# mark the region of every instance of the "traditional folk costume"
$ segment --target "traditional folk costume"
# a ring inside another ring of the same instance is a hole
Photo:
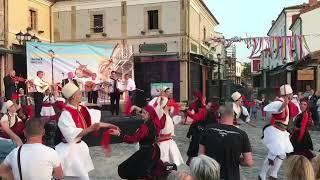
[[[287,127],[289,122],[289,119],[295,117],[298,113],[298,108],[290,101],[284,109],[280,111],[281,107],[285,100],[281,97],[280,98],[264,107],[264,111],[268,112],[272,114],[271,123],[263,128],[263,132],[262,143],[267,147],[269,151],[267,156],[263,164],[261,172],[259,176],[262,180],[266,180],[268,171],[270,170],[270,177],[277,178],[278,171],[280,168],[284,159],[286,158],[286,154],[293,152],[293,147],[290,141],[290,135],[287,131]],[[290,85],[287,84],[280,87],[280,95],[285,96],[292,94],[292,89]]]
[[[170,117],[170,112],[163,111],[163,112],[165,116],[166,117],[165,122],[163,129],[161,129],[158,141],[158,144],[160,148],[161,152],[161,160],[164,162],[173,163],[178,166],[184,163],[183,159],[176,143],[173,139],[174,135],[175,137],[174,130],[174,122],[173,118],[178,118],[179,116],[174,111],[173,109],[172,114],[176,116]],[[170,105],[165,102],[169,102],[167,98],[166,97],[163,103],[168,105],[170,109],[170,107],[174,108],[178,108],[177,107],[169,106]],[[172,105],[175,103],[169,103]]]
[[[312,152],[313,148],[313,145],[312,140],[309,133],[308,128],[309,127],[314,125],[312,118],[311,120],[311,115],[308,109],[306,111],[301,113],[295,118],[294,123],[294,130],[291,135],[291,142],[293,146],[294,149],[293,154],[303,155],[309,159],[311,160],[314,156]]]
[[[140,147],[138,151],[133,154],[133,155],[123,162],[118,166],[118,172],[119,176],[123,179],[142,179],[152,175],[152,174],[160,160],[160,150],[157,144],[158,133],[153,121],[157,121],[156,119],[158,118],[152,107],[148,106],[143,109],[149,113],[150,119],[142,124],[136,132],[132,135],[120,135],[124,142],[132,144],[139,142]]]
[[[15,112],[13,115],[7,112],[7,109],[15,104],[10,100],[8,100],[8,101],[4,103],[2,111],[4,114],[0,121],[7,121],[11,130],[18,136],[22,139],[24,139],[24,135],[23,131],[24,129],[24,125],[22,121],[17,115]],[[17,144],[13,141],[10,139],[9,135],[0,128],[0,162],[2,162],[5,158],[13,149],[17,147]]]
[[[237,121],[240,120],[243,122],[248,123],[250,122],[250,116],[248,111],[246,107],[242,106],[238,106],[235,102],[239,100],[243,97],[239,92],[234,92],[231,96],[231,97],[234,102],[233,103],[234,119],[234,124],[236,127],[240,127],[238,126],[241,125],[241,122]]]
[[[41,113],[40,113],[42,117],[50,117],[55,115],[55,111],[54,110],[53,105],[55,102],[54,97],[53,97],[50,95],[45,95],[43,99],[42,110],[41,108]]]
[[[172,118],[169,113],[170,112],[165,112],[164,108],[167,106],[169,100],[165,97],[156,97],[148,103],[154,108],[154,109],[157,114],[157,115],[160,120],[154,124],[156,125],[154,126],[160,127],[159,138],[158,144],[160,148],[161,152],[161,160],[164,162],[173,163],[177,165],[178,166],[184,163],[183,159],[176,143],[173,139],[174,135],[175,137],[174,130],[174,122]]]
[[[3,110],[3,115],[0,121],[2,122],[7,121],[11,130],[18,136],[22,139],[24,139],[24,131],[23,133],[24,128],[24,124],[22,120],[19,118],[17,113],[12,114],[7,111],[8,108],[14,105],[14,103],[10,100],[9,100],[5,103],[4,107],[5,106]],[[0,137],[8,139],[10,139],[9,135],[2,130],[0,130]]]
[[[61,164],[64,171],[64,175],[68,177],[73,177],[80,180],[89,180],[88,172],[94,169],[93,163],[89,153],[89,149],[86,143],[77,137],[82,130],[91,126],[92,122],[90,114],[87,108],[84,106],[75,107],[68,104],[64,107],[64,111],[62,112],[58,122],[58,126],[62,134],[63,138],[63,142],[59,143],[55,148],[59,155],[62,163]],[[69,83],[63,87],[62,92],[65,98],[69,98],[77,91],[80,89],[77,86],[71,83]]]

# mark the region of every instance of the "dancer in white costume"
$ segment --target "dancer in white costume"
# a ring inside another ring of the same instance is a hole
[[[85,106],[80,105],[82,97],[80,90],[76,85],[72,83],[67,83],[62,89],[62,93],[67,100],[68,104],[64,108],[59,119],[58,126],[63,136],[63,142],[59,143],[55,148],[61,160],[61,163],[64,171],[64,175],[69,179],[84,180],[90,180],[88,172],[94,169],[93,163],[90,156],[88,147],[86,143],[82,141],[82,137],[101,128],[112,128],[119,129],[115,126],[107,123],[92,123],[98,120],[94,120],[95,116],[92,116],[88,110]]]
[[[267,147],[269,151],[267,156],[264,162],[259,178],[261,180],[267,180],[268,170],[270,175],[269,179],[277,179],[277,175],[280,168],[284,159],[286,158],[286,154],[293,152],[293,147],[290,141],[290,135],[287,131],[287,128],[290,117],[293,117],[298,114],[298,109],[295,104],[290,101],[292,97],[292,89],[290,85],[287,84],[280,87],[280,98],[271,103],[264,107],[264,111],[268,112],[272,114],[271,124],[264,127],[262,140],[263,144]]]
[[[175,137],[174,130],[174,123],[172,117],[171,117],[169,112],[171,107],[167,107],[168,99],[166,96],[170,96],[171,93],[169,88],[165,88],[163,92],[162,91],[162,96],[157,97],[150,101],[149,104],[150,105],[155,108],[155,110],[159,118],[160,119],[164,120],[165,117],[165,122],[163,127],[160,131],[160,134],[158,140],[158,144],[160,148],[161,153],[161,157],[160,157],[163,162],[167,162],[176,164],[178,166],[184,163],[183,159],[176,143],[173,139],[174,135]],[[162,123],[161,127],[163,123],[162,121]]]
[[[184,163],[183,159],[176,143],[173,139],[174,135],[175,137],[174,130],[174,123],[172,118],[169,114],[169,111],[170,107],[166,106],[165,105],[164,112],[166,119],[164,127],[160,132],[160,134],[158,140],[158,144],[160,148],[161,152],[161,160],[165,162],[174,163],[178,166]],[[164,102],[167,102],[168,100],[169,99],[165,98]]]
[[[237,127],[243,123],[249,123],[250,121],[250,116],[248,111],[246,107],[243,106],[243,104],[242,95],[238,92],[234,92],[231,96],[232,100],[234,101],[233,104],[234,116],[235,114],[234,121],[234,125]]]

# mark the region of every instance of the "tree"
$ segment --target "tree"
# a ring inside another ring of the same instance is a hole
[[[252,80],[251,65],[251,63],[250,62],[246,62],[245,64],[244,62],[244,67],[242,73],[242,77],[243,77],[245,82],[251,82]]]

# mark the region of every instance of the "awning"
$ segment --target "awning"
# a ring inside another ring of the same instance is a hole
[[[159,52],[155,53],[134,53],[133,56],[136,57],[156,57],[171,56],[178,56],[178,53],[174,52],[169,52],[161,53],[163,52]]]
[[[0,47],[0,54],[8,53],[13,54],[15,53],[15,51],[4,47]]]
[[[199,54],[190,53],[191,61],[199,64],[204,66],[208,66],[211,67],[219,64],[219,63],[213,60],[211,60],[204,56]],[[221,63],[220,65],[222,65]]]

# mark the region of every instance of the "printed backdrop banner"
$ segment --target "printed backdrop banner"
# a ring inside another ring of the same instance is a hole
[[[86,78],[90,77],[92,73],[96,73],[100,79],[105,80],[109,78],[111,71],[117,71],[118,78],[121,78],[123,73],[132,73],[132,63],[130,60],[132,53],[132,46],[114,45],[71,44],[50,43],[42,43],[28,42],[26,47],[27,53],[27,63],[28,79],[31,80],[36,77],[36,72],[42,70],[45,74],[44,80],[51,84],[52,80],[52,61],[53,63],[53,71],[54,83],[62,82],[62,79],[67,78],[67,73],[72,72],[79,78]]]

